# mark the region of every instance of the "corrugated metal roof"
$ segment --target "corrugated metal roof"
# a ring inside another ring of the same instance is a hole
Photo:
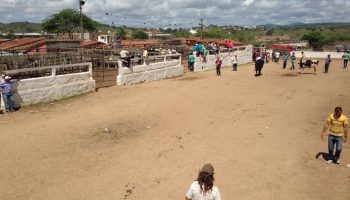
[[[19,38],[21,39],[17,39],[4,42],[0,43],[0,50],[9,50],[15,48],[19,48],[23,46],[23,47],[31,44],[41,42],[45,40],[45,38]]]
[[[11,39],[0,39],[0,43],[2,43],[10,40]]]

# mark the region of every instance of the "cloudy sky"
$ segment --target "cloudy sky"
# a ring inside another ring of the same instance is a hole
[[[223,25],[245,25],[276,24],[283,25],[293,23],[340,22],[350,22],[350,0],[122,0],[85,0],[86,4],[83,8],[83,12],[95,20],[107,24],[123,25],[139,27],[190,27],[198,25],[199,19],[203,18],[206,25],[212,24]],[[0,22],[4,23],[22,21],[39,22],[51,15],[67,8],[78,9],[78,4],[79,0],[0,0]]]

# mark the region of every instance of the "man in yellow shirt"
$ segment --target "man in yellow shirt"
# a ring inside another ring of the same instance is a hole
[[[326,162],[329,164],[333,162],[339,164],[341,160],[339,160],[342,149],[343,142],[346,143],[347,141],[347,132],[348,118],[344,115],[342,115],[342,109],[341,107],[337,107],[335,108],[335,112],[334,114],[330,114],[328,118],[321,134],[322,141],[323,140],[327,130],[330,126],[328,138],[329,160]],[[336,146],[336,150],[335,155],[333,154],[334,148],[334,146]]]

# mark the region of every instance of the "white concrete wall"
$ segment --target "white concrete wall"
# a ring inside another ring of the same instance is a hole
[[[56,100],[90,92],[95,91],[95,82],[92,78],[92,63],[81,63],[79,64],[65,65],[42,67],[34,68],[30,68],[15,70],[10,70],[5,72],[8,74],[15,74],[21,72],[35,71],[39,70],[48,69],[52,69],[52,73],[51,76],[42,77],[26,79],[23,79],[15,85],[14,92],[15,101],[16,107],[34,104]],[[88,66],[90,71],[86,72],[61,75],[57,75],[55,70],[73,66]]]
[[[342,57],[344,53],[342,52],[336,53],[338,52],[320,52],[308,51],[304,51],[305,55],[305,56],[307,59],[310,58],[325,58],[330,54],[332,59],[333,57],[334,59],[338,58],[342,58]],[[297,57],[301,57],[301,51],[295,51],[296,58]]]
[[[239,50],[234,52],[222,53],[219,54],[223,62],[222,63],[222,67],[232,67],[232,59],[235,53],[237,55],[238,61],[238,67],[239,69],[239,65],[248,63],[252,61],[252,54],[253,46],[251,45],[247,45],[249,46],[244,46],[245,50]],[[194,68],[194,72],[209,70],[215,69],[216,67],[215,63],[216,59],[216,55],[207,55],[207,61],[205,64],[200,57],[196,57]]]
[[[147,64],[140,65],[129,67],[119,67],[119,73],[117,77],[117,85],[126,85],[146,82],[174,77],[178,76],[182,76],[184,72],[183,67],[181,63],[181,54],[171,55],[167,55],[161,56],[164,58],[162,62]],[[170,61],[165,61],[165,57],[172,57],[176,56],[178,58]],[[119,66],[122,66],[121,61],[119,61]]]

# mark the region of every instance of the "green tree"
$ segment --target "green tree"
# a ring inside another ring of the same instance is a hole
[[[204,29],[203,36],[205,38],[231,38],[231,37],[230,33],[226,30],[224,30],[220,28],[209,28],[205,30]]]
[[[56,14],[55,14],[44,20],[43,21],[41,25],[42,25],[42,29],[48,32],[53,33],[57,33],[64,34],[68,33],[69,37],[73,39],[73,33],[75,32],[79,32],[80,30],[80,14],[77,10],[69,9],[65,9]],[[94,21],[90,18],[83,14],[83,26],[84,30],[86,30],[90,32],[96,30],[96,22]]]
[[[313,31],[309,33],[303,35],[301,39],[304,40],[308,40],[309,44],[315,49],[321,49],[323,45],[326,41],[326,39],[324,35],[320,32],[316,31]]]
[[[123,27],[119,27],[117,30],[116,35],[118,39],[126,39],[126,35],[127,35],[126,29]]]
[[[133,30],[132,33],[132,38],[135,39],[147,39],[149,38],[148,34],[143,31],[144,30]]]
[[[187,38],[191,36],[191,33],[190,32],[186,30],[187,31],[181,30],[176,32],[175,32],[172,34],[176,36],[174,37],[182,37]]]

